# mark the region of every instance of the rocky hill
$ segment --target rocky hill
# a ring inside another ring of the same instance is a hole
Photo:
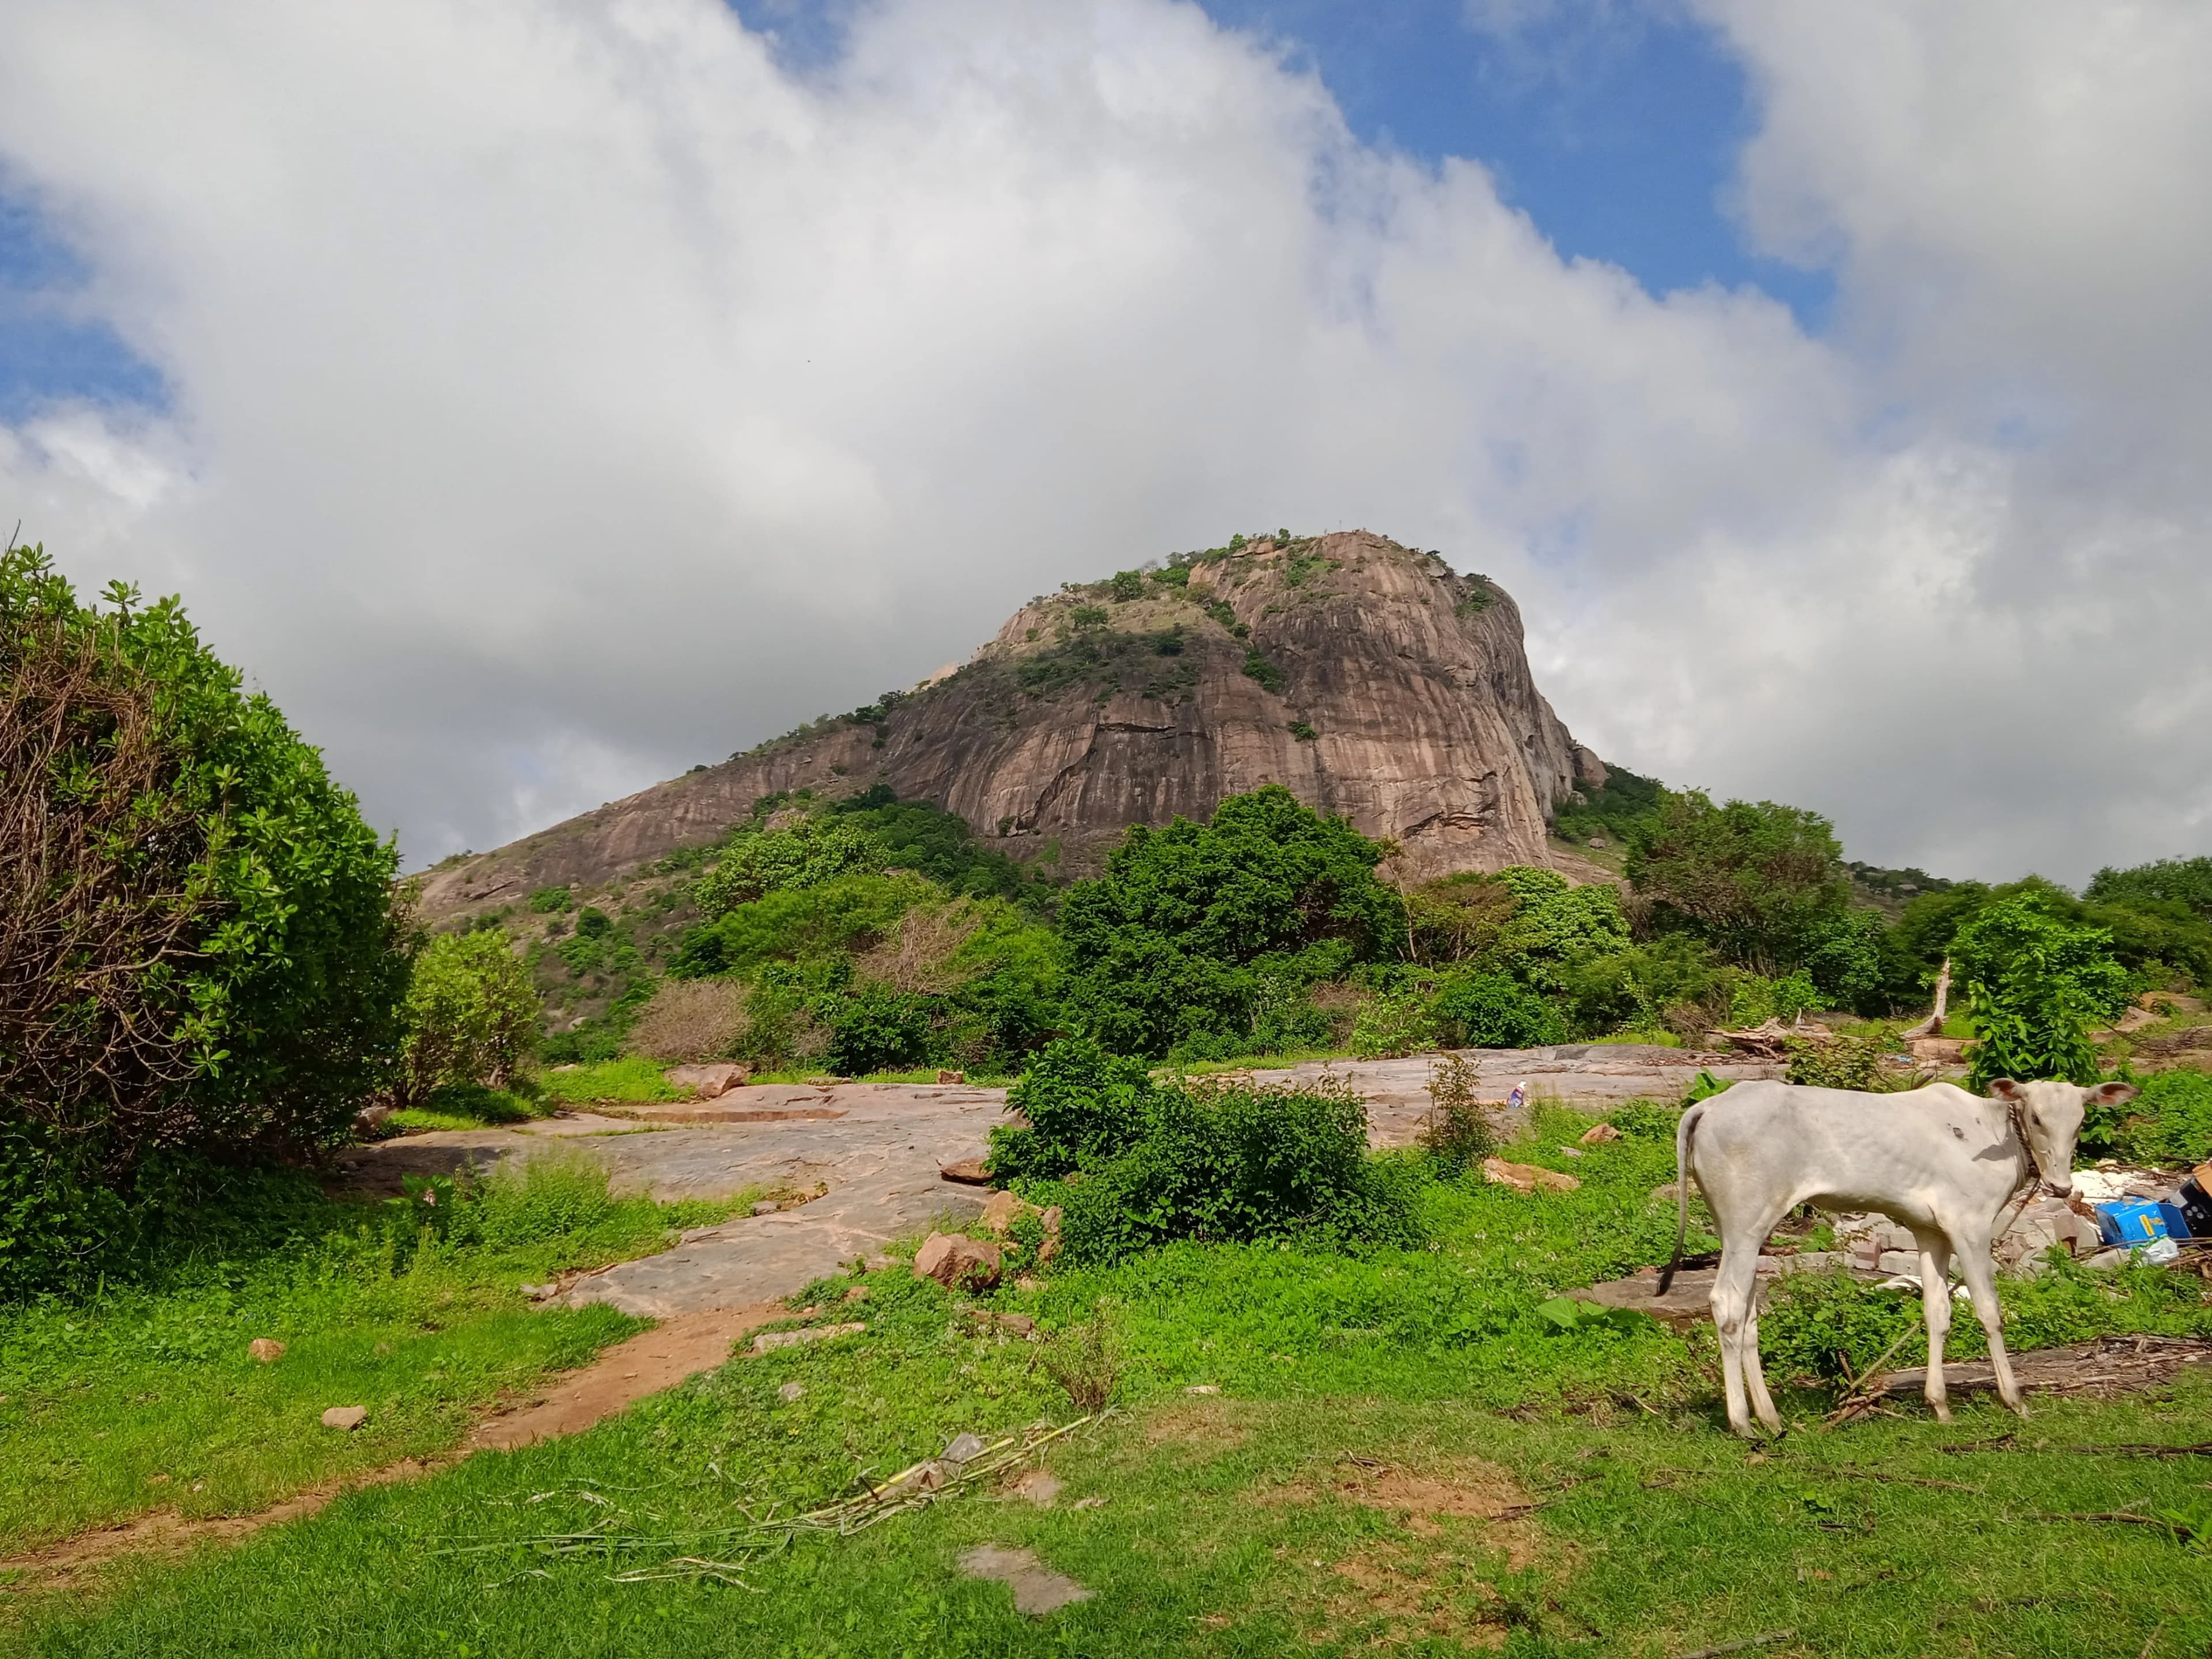
[[[954,811],[1014,857],[1051,860],[1070,875],[1095,869],[1128,825],[1207,816],[1220,799],[1272,781],[1402,848],[1394,872],[1414,880],[1458,870],[1546,863],[1582,878],[1603,874],[1547,840],[1553,809],[1606,775],[1595,756],[1577,744],[1533,684],[1515,602],[1486,577],[1454,574],[1440,557],[1358,532],[1243,542],[1031,602],[963,665],[917,688],[652,787],[497,850],[440,866],[426,880],[422,902],[432,918],[512,902],[542,886],[602,884],[646,861],[720,836],[766,795],[804,789],[840,797],[877,784]]]

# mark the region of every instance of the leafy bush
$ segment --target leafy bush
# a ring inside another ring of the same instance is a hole
[[[571,889],[568,885],[544,887],[534,890],[530,896],[529,907],[533,913],[543,914],[562,912],[573,908],[574,901]]]
[[[2212,918],[2212,856],[2184,860],[2168,859],[2124,870],[2106,867],[2099,870],[2082,895],[2091,902],[2179,903],[2203,917]]]
[[[86,1218],[116,1213],[100,1192],[121,1193],[131,1223],[106,1234],[119,1250],[149,1212],[151,1164],[283,1143],[328,1145],[346,1134],[356,1104],[387,1083],[398,1057],[408,969],[404,920],[392,903],[397,860],[265,696],[243,694],[240,675],[204,648],[174,599],[142,606],[134,590],[112,584],[106,611],[83,604],[38,549],[0,551],[0,909],[9,923],[0,937],[0,1182],[10,1217],[0,1273],[27,1285],[88,1265]]]
[[[1288,728],[1295,738],[1300,741],[1310,742],[1317,740],[1317,732],[1308,721],[1296,720],[1290,723]]]
[[[1142,1060],[1110,1054],[1090,1038],[1063,1038],[1045,1045],[1008,1092],[1007,1109],[1026,1121],[1024,1125],[996,1124],[990,1132],[990,1169],[998,1181],[1054,1181],[1118,1155],[1143,1136],[1145,1111],[1155,1089]]]
[[[882,871],[886,862],[883,846],[861,826],[831,817],[804,819],[787,828],[762,831],[738,840],[717,866],[694,884],[694,900],[703,915],[713,919],[772,894],[803,890],[860,872]]]
[[[1361,1006],[1355,1018],[1349,1042],[1353,1054],[1363,1059],[1406,1056],[1433,1046],[1434,1037],[1426,1001],[1418,990],[1409,988],[1375,992]]]
[[[1793,1084],[1865,1092],[1887,1092],[1892,1087],[1892,1074],[1884,1066],[1884,1057],[1893,1047],[1893,1040],[1884,1031],[1841,1031],[1825,1042],[1808,1040],[1790,1041],[1785,1045],[1790,1056],[1786,1079]]]
[[[902,801],[884,785],[830,805],[829,813],[869,833],[881,848],[885,867],[915,872],[956,894],[1017,899],[1033,910],[1045,908],[1054,893],[1051,883],[1000,852],[980,844],[965,818],[923,802]]]
[[[435,1091],[459,1085],[502,1089],[528,1052],[537,1027],[538,1003],[526,971],[501,933],[474,932],[440,936],[423,947],[415,963],[406,1003],[407,1034],[400,1094],[418,1103]]]
[[[1257,682],[1263,689],[1270,692],[1279,692],[1283,683],[1283,676],[1278,666],[1255,647],[1248,651],[1243,666],[1243,674]]]
[[[1496,1152],[1495,1133],[1476,1097],[1480,1070],[1455,1054],[1433,1063],[1427,1088],[1432,1101],[1430,1115],[1421,1132],[1421,1144],[1442,1176],[1451,1180]]]
[[[2128,975],[2110,952],[2110,936],[2105,930],[2072,926],[2059,919],[2042,896],[2031,892],[1990,903],[1958,932],[1953,945],[1958,978],[1971,1004],[1978,1040],[1969,1050],[1969,1086],[1980,1092],[1997,1076],[2023,1079],[2062,1079],[2084,1084],[2095,1080],[2100,1066],[2087,1033],[2094,1027],[2116,1018],[2127,1002]]]
[[[1117,602],[1133,601],[1143,597],[1145,590],[1145,579],[1141,571],[1126,570],[1115,574],[1108,583],[1111,598]]]
[[[2081,1133],[2081,1148],[2092,1155],[2117,1157],[2150,1166],[2191,1166],[2212,1158],[2212,1076],[2186,1068],[2130,1078],[2141,1091],[2135,1099],[2118,1107],[2091,1106]]]
[[[905,1069],[931,1063],[939,1057],[931,999],[869,985],[837,999],[823,1010],[832,1031],[826,1057],[834,1071],[846,1076],[860,1076],[874,1072]]]
[[[1142,1103],[1139,1137],[1115,1157],[1086,1164],[1063,1199],[1062,1252],[1075,1265],[1102,1263],[1176,1240],[1228,1241],[1307,1236],[1340,1245],[1359,1241],[1406,1244],[1418,1237],[1407,1180],[1366,1152],[1364,1104],[1348,1088],[1298,1090],[1202,1080],[1152,1090]]]
[[[1373,874],[1382,851],[1340,819],[1316,815],[1279,785],[1224,800],[1206,825],[1179,818],[1164,830],[1133,827],[1100,878],[1071,886],[1060,917],[1070,973],[1068,1011],[1076,1023],[1110,1049],[1157,1055],[1191,1038],[1249,1038],[1266,980],[1290,981],[1302,988],[1338,976],[1352,963],[1395,957],[1404,937],[1403,902]]]
[[[804,961],[867,950],[891,933],[909,909],[932,896],[930,886],[917,877],[872,875],[845,875],[800,888],[779,890],[727,910],[716,922],[688,931],[670,967],[678,977],[699,978],[721,973],[745,973],[765,963]]]
[[[1563,1023],[1552,1004],[1503,973],[1461,970],[1444,975],[1431,1006],[1431,1015],[1445,1043],[1449,1047],[1519,1048],[1542,1046],[1565,1041]]]

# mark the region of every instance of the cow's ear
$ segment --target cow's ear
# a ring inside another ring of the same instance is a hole
[[[2000,1077],[1990,1081],[1988,1086],[1988,1093],[1990,1097],[2010,1101],[2017,1100],[2023,1097],[2022,1086],[2008,1077]]]
[[[2140,1091],[2136,1085],[2123,1082],[2108,1082],[2087,1091],[2086,1101],[2102,1106],[2116,1106],[2135,1098]]]

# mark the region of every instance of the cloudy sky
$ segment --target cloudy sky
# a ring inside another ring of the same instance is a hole
[[[1498,578],[1522,600],[1540,682],[1580,738],[1644,772],[1831,813],[1854,856],[1991,878],[2212,851],[2212,10],[2192,0],[392,0],[350,7],[246,0],[12,0],[0,10],[0,514],[92,587],[117,574],[184,597],[210,637],[278,700],[416,864],[500,841],[920,676],[968,649],[1030,594],[1255,527],[1372,527]]]

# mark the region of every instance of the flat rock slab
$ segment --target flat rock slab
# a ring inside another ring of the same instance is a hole
[[[1551,1101],[1598,1111],[1631,1098],[1680,1101],[1700,1069],[1726,1081],[1784,1077],[1785,1066],[1748,1060],[1745,1056],[1668,1048],[1655,1045],[1569,1044],[1533,1049],[1468,1049],[1456,1053],[1476,1069],[1478,1095],[1484,1100],[1504,1101],[1516,1085],[1526,1082],[1531,1101]],[[1369,1144],[1378,1148],[1415,1144],[1432,1105],[1426,1089],[1433,1063],[1445,1056],[1425,1054],[1395,1060],[1318,1061],[1251,1073],[1256,1082],[1310,1084],[1328,1074],[1348,1081],[1369,1103]],[[1509,1135],[1526,1132],[1530,1119],[1526,1113],[1503,1126]]]
[[[1031,1550],[988,1543],[971,1547],[958,1558],[958,1568],[964,1577],[1004,1582],[1012,1589],[1016,1611],[1032,1617],[1044,1616],[1066,1605],[1091,1599],[1093,1593],[1070,1577],[1046,1567]]]
[[[2160,1386],[2185,1367],[2212,1368],[2212,1339],[2114,1335],[2068,1346],[2012,1353],[2010,1358],[2016,1379],[2025,1391],[2071,1393],[2102,1399]],[[1952,1393],[1995,1389],[1994,1370],[1987,1360],[1947,1360],[1943,1370],[1948,1389]],[[1881,1397],[1920,1396],[1924,1389],[1925,1368],[1917,1367],[1885,1373],[1878,1392]]]
[[[1569,1298],[1644,1313],[1671,1324],[1686,1324],[1712,1318],[1710,1297],[1717,1273],[1716,1267],[1678,1271],[1665,1297],[1655,1296],[1659,1277],[1656,1270],[1562,1293]],[[1777,1279],[1796,1272],[1820,1271],[1844,1267],[1847,1260],[1839,1253],[1806,1253],[1788,1256],[1761,1256],[1759,1260],[1757,1303],[1763,1310],[1768,1287]]]

